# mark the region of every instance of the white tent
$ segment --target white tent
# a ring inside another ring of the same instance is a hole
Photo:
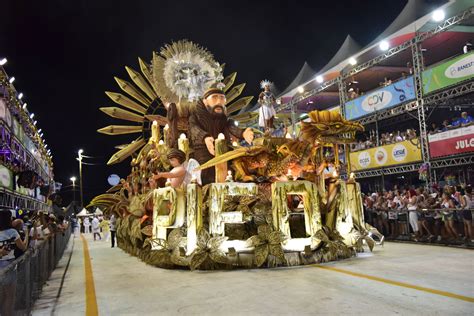
[[[103,213],[100,209],[100,208],[97,207],[95,210],[94,215],[103,215]]]
[[[90,216],[93,214],[89,214],[86,209],[87,208],[84,208],[75,216],[80,217]]]

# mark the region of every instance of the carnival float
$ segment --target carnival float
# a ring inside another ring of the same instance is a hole
[[[131,174],[107,192],[94,198],[89,205],[101,207],[106,214],[117,216],[117,237],[119,247],[149,264],[164,268],[215,269],[249,268],[305,265],[349,258],[369,247],[371,251],[375,243],[371,236],[379,233],[364,222],[360,187],[352,175],[342,179],[341,172],[351,175],[350,169],[339,160],[345,146],[354,141],[356,132],[363,131],[363,125],[345,120],[337,113],[326,111],[313,111],[308,114],[310,119],[302,124],[301,133],[295,137],[272,137],[269,119],[265,118],[265,133],[246,125],[255,114],[244,111],[254,97],[240,97],[246,84],[234,85],[236,72],[224,76],[224,65],[217,62],[209,51],[190,41],[182,40],[165,46],[158,52],[154,52],[150,64],[139,58],[140,72],[125,66],[132,83],[115,77],[123,93],[105,92],[119,107],[104,107],[99,110],[114,118],[129,121],[131,125],[110,125],[97,131],[109,135],[138,134],[137,138],[122,147],[110,158],[108,164],[119,163],[131,158]],[[258,99],[274,100],[268,94]]]

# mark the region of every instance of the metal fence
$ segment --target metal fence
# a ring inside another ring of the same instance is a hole
[[[70,238],[72,228],[70,227],[64,232],[55,233],[52,237],[38,243],[36,247],[28,249],[23,255],[15,260],[8,266],[0,270],[0,286],[4,288],[0,293],[0,300],[2,295],[5,295],[5,291],[11,290],[16,287],[15,303],[14,307],[15,315],[30,315],[34,303],[39,297],[43,286],[49,278],[62,256]],[[13,278],[15,279],[14,284],[7,282]]]
[[[462,245],[470,247],[474,247],[474,243],[469,240],[462,240],[469,234],[465,229],[466,225],[471,225],[472,230],[472,220],[468,220],[465,224],[462,212],[467,211],[474,215],[474,209],[417,209],[418,227],[421,233],[418,239],[413,238],[414,231],[410,224],[409,212],[415,212],[404,209],[400,209],[394,210],[373,208],[365,210],[365,221],[379,230],[388,240],[413,241],[424,243],[437,243],[447,245]],[[449,222],[458,235],[455,239],[451,237],[447,229]],[[395,218],[390,218],[389,212],[396,213]]]

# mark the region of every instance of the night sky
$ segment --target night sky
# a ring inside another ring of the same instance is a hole
[[[133,135],[116,137],[98,134],[96,129],[112,124],[122,124],[127,122],[113,119],[99,111],[99,107],[116,105],[105,95],[104,91],[121,91],[114,81],[113,75],[131,82],[124,68],[125,64],[139,71],[137,56],[149,61],[154,50],[158,51],[163,44],[185,38],[196,42],[209,49],[218,61],[226,64],[225,75],[237,70],[237,83],[246,82],[247,87],[243,95],[258,95],[260,79],[271,79],[281,91],[291,82],[306,60],[316,71],[326,64],[349,34],[362,45],[369,43],[387,27],[405,6],[407,0],[321,1],[161,1],[51,0],[45,1],[3,0],[0,13],[0,56],[9,58],[5,68],[8,74],[16,77],[15,86],[19,92],[23,92],[30,112],[34,112],[53,156],[55,180],[69,186],[69,178],[78,174],[77,149],[84,148],[84,154],[96,158],[85,160],[95,165],[85,165],[83,170],[85,203],[110,187],[107,182],[108,175],[116,173],[123,177],[129,173],[128,161],[115,166],[105,166],[106,161],[116,150],[113,146],[131,142]],[[71,189],[66,187],[63,197],[66,204],[72,198]]]

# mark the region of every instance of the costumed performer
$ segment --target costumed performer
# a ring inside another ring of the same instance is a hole
[[[274,108],[274,104],[276,103],[276,99],[271,90],[272,83],[267,80],[263,80],[260,84],[261,88],[264,89],[259,96],[258,103],[260,104],[259,115],[259,126],[264,128],[266,132],[271,133],[273,126],[273,122],[276,112]]]

